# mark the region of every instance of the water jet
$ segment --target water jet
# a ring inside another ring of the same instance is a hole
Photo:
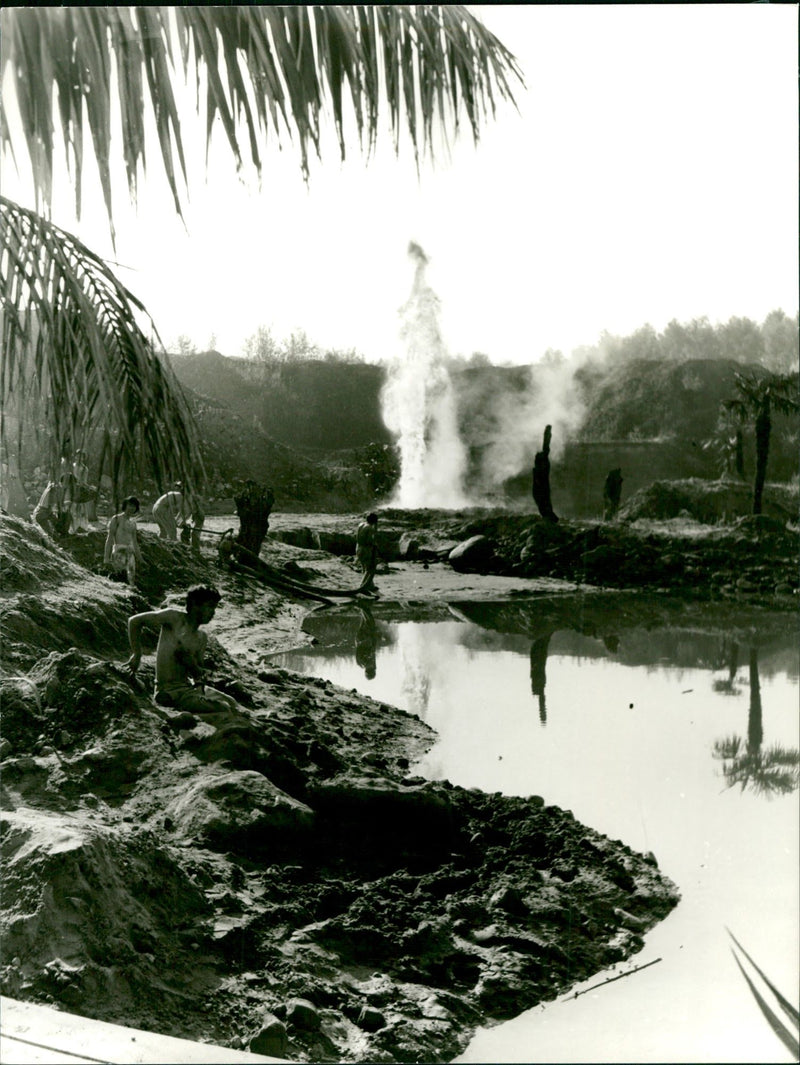
[[[435,508],[454,509],[470,505],[462,487],[467,465],[466,449],[458,431],[455,395],[446,362],[447,352],[439,325],[440,300],[428,283],[426,273],[428,258],[420,246],[411,241],[407,250],[415,266],[412,289],[408,300],[400,310],[401,325],[400,334],[405,350],[390,367],[382,398],[384,423],[396,435],[400,456],[401,475],[395,494],[390,505],[406,509]]]

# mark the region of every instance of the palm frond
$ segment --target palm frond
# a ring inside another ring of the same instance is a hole
[[[770,796],[776,794],[790,794],[800,787],[800,751],[776,744],[764,749],[746,746],[742,738],[737,736],[730,736],[713,743],[713,756],[723,761],[722,772],[729,788],[739,784],[742,791],[749,786],[754,793]]]
[[[776,1012],[768,1001],[764,992],[757,986],[755,981],[747,971],[735,950],[731,948],[736,963],[765,1019],[774,1033],[796,1060],[800,1052],[800,1043],[798,1039],[798,1023],[800,1023],[800,1011],[784,997],[741,945],[730,930],[726,929],[734,944],[772,995],[776,1003],[790,1020],[788,1025]]]
[[[724,402],[723,406],[735,416],[744,419],[758,413],[767,396],[772,408],[780,413],[789,414],[796,412],[800,409],[800,377],[797,373],[777,374],[768,371],[756,372],[744,372],[738,371],[733,375],[737,396]]]
[[[434,154],[434,126],[455,134],[464,113],[476,142],[499,97],[513,103],[512,82],[522,83],[522,75],[512,53],[461,5],[323,5],[178,6],[9,8],[2,11],[2,75],[8,73],[15,88],[23,144],[31,160],[39,202],[50,203],[56,126],[61,128],[79,205],[85,132],[91,136],[109,218],[112,214],[110,169],[116,134],[111,123],[113,93],[118,93],[120,120],[119,137],[131,195],[145,166],[145,112],[154,116],[163,165],[176,207],[180,213],[186,171],[180,122],[175,98],[176,56],[180,57],[184,74],[206,75],[206,148],[217,116],[237,165],[242,163],[242,143],[249,144],[251,160],[260,174],[263,146],[270,136],[295,140],[304,176],[309,176],[309,151],[319,152],[321,125],[330,106],[340,154],[344,159],[348,128],[345,94],[349,97],[353,122],[362,145],[371,151],[379,131],[381,98],[386,100],[395,150],[405,128],[415,155]],[[13,149],[11,127],[5,120],[0,126],[2,145]]]
[[[107,265],[76,238],[35,214],[0,196],[0,300],[3,306],[2,329],[3,358],[0,379],[4,401],[2,435],[6,436],[12,410],[21,420],[35,410],[34,425],[46,426],[49,466],[54,470],[61,456],[82,445],[91,428],[107,430],[121,459],[149,470],[159,488],[177,478],[199,490],[202,477],[196,429],[183,392],[169,365],[160,359],[136,319],[146,313],[140,302],[121,285]]]

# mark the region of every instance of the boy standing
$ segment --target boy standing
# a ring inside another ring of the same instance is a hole
[[[137,560],[141,565],[141,556],[134,519],[140,508],[139,500],[132,495],[123,500],[122,511],[112,517],[109,523],[104,553],[104,562],[110,565],[115,573],[124,572],[128,582],[132,587],[135,581]]]

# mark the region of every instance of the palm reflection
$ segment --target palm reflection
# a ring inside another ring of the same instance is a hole
[[[758,649],[751,646],[749,654],[749,672],[750,694],[747,735],[746,742],[741,736],[731,735],[714,743],[713,755],[723,762],[722,772],[729,788],[740,784],[742,792],[747,786],[757,794],[789,794],[800,786],[800,751],[783,747],[777,744],[763,749],[763,721],[758,662]]]
[[[546,725],[547,719],[546,698],[545,694],[546,682],[546,665],[550,639],[552,635],[552,631],[534,639],[531,644],[530,651],[530,669],[531,691],[534,696],[538,698],[539,714],[540,722],[542,726]]]

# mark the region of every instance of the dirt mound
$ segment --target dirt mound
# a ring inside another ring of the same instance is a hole
[[[57,744],[60,749],[66,750],[78,739],[87,739],[100,732],[111,721],[123,717],[132,710],[134,700],[131,688],[108,663],[101,662],[73,648],[65,654],[52,652],[36,664],[25,677],[2,678],[0,684],[3,706],[3,737],[18,751],[28,753],[45,744]],[[63,691],[70,691],[75,696],[67,704],[63,699]]]
[[[148,530],[138,529],[137,533],[143,560],[137,572],[136,589],[149,603],[158,603],[168,589],[185,588],[200,583],[214,583],[218,575],[218,570],[212,553],[195,554],[183,543],[163,539]],[[105,532],[101,530],[93,530],[85,535],[72,535],[64,538],[60,544],[69,557],[96,576],[107,578],[108,572],[103,563]]]
[[[186,934],[211,908],[201,888],[180,868],[154,835],[128,826],[105,826],[97,819],[22,809],[3,812],[3,938],[5,959],[13,959],[0,970],[4,991],[26,998],[55,1001],[92,1017],[127,1016],[130,1024],[152,1027],[154,1015],[164,1017],[166,1002],[174,1011],[185,994],[203,992],[203,970],[198,971],[185,942]]]
[[[551,523],[538,517],[510,516],[476,519],[452,531],[466,538],[482,534],[490,539],[495,554],[480,572],[535,578],[546,577],[606,588],[660,590],[695,598],[750,595],[783,608],[788,598],[797,596],[798,532],[788,521],[765,516],[740,519],[731,524],[705,525],[684,514],[684,503],[692,499],[679,485],[654,486],[644,510],[662,514],[676,511],[684,516],[661,519],[643,518],[605,523],[566,521]],[[696,498],[704,499],[701,487]]]
[[[105,1020],[232,1046],[247,1045],[270,1012],[287,1026],[289,1058],[307,1061],[446,1060],[464,1048],[474,1028],[512,1015],[640,949],[642,933],[675,906],[678,892],[649,859],[586,828],[541,798],[509,799],[408,776],[410,764],[432,745],[433,733],[419,718],[320,681],[276,669],[255,673],[212,639],[208,681],[235,696],[239,708],[206,720],[160,708],[152,700],[152,665],[143,665],[140,681],[130,683],[117,662],[126,654],[125,616],[147,602],[140,594],[80,567],[26,523],[6,522],[4,532],[28,589],[3,593],[3,610],[13,638],[4,642],[2,781],[4,886],[0,924],[7,964],[0,970],[1,991]],[[144,548],[155,591],[181,595],[187,577],[214,571],[213,559],[192,557],[188,549],[147,540]],[[280,597],[220,571],[233,631],[249,607],[268,616]],[[97,535],[76,540],[75,551],[96,563]]]
[[[2,551],[0,555],[0,587],[3,593],[37,591],[67,578],[78,579],[83,576],[82,569],[75,561],[71,555],[58,546],[36,525],[13,516],[2,514],[0,518],[0,535],[2,539]]]
[[[752,489],[743,483],[727,481],[712,482],[693,478],[680,481],[657,481],[635,493],[621,509],[619,515],[620,520],[653,519],[658,520],[686,517],[707,524],[732,520],[749,514],[752,506]],[[766,516],[785,521],[796,518],[798,509],[798,493],[787,486],[769,485],[765,493],[762,510]]]

